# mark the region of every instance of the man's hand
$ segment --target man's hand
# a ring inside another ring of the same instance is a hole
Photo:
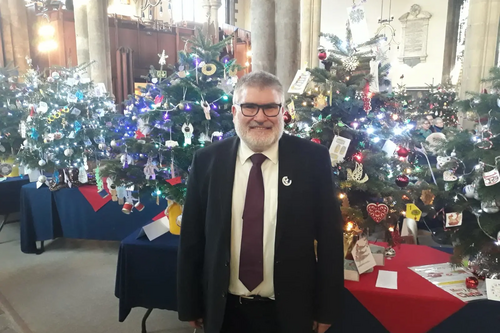
[[[325,333],[331,326],[331,324],[327,324],[319,323],[315,321],[314,320],[313,330],[314,332],[321,333]]]
[[[194,321],[191,321],[189,322],[190,326],[194,328],[199,329],[203,328],[203,319],[201,318]]]

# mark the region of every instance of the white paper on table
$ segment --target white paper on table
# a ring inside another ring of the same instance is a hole
[[[487,298],[490,300],[496,301],[500,301],[500,280],[494,279],[486,279],[485,282],[486,282],[486,286]]]
[[[137,238],[141,237],[145,235],[146,235],[149,240],[152,241],[162,235],[168,232],[169,232],[169,221],[168,217],[165,216],[141,228],[141,230],[138,235]]]
[[[393,271],[379,270],[379,272],[376,283],[376,287],[382,288],[393,289],[397,289],[397,272]]]

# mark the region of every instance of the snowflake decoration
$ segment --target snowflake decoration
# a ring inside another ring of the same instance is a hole
[[[349,56],[351,57],[348,57],[343,60],[343,64],[344,68],[348,71],[353,71],[358,67],[359,63],[359,62],[358,58],[354,56]]]
[[[364,10],[361,8],[354,8],[350,13],[350,20],[354,23],[358,23],[365,19],[365,17]]]

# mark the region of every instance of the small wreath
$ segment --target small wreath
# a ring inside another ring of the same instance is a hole
[[[56,117],[54,115],[50,115],[47,120],[48,124],[49,123],[56,120]]]
[[[70,110],[69,109],[67,106],[64,107],[60,110],[65,113],[69,113]]]
[[[13,172],[13,166],[9,164],[5,163],[1,164],[0,165],[0,175],[6,176]]]
[[[215,73],[217,69],[215,65],[208,63],[210,64],[205,64],[202,68],[202,73],[205,75],[210,76],[214,74]]]
[[[59,119],[62,115],[61,111],[59,111],[54,115],[53,115],[55,119]]]

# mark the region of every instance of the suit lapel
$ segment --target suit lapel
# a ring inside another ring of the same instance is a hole
[[[235,169],[237,153],[239,145],[239,138],[236,137],[225,140],[232,141],[228,143],[228,150],[222,150],[221,153],[216,156],[217,160],[214,164],[216,167],[218,172],[218,176],[216,180],[219,184],[219,194],[221,211],[220,212],[220,221],[224,237],[230,242],[231,219],[232,213],[232,198]]]
[[[290,207],[290,202],[292,202],[293,181],[294,177],[293,168],[294,163],[293,158],[293,148],[289,141],[288,135],[284,134],[279,143],[279,164],[278,187],[278,199],[277,222],[276,230],[275,249],[277,249],[285,231],[285,223],[289,219],[287,207]]]

